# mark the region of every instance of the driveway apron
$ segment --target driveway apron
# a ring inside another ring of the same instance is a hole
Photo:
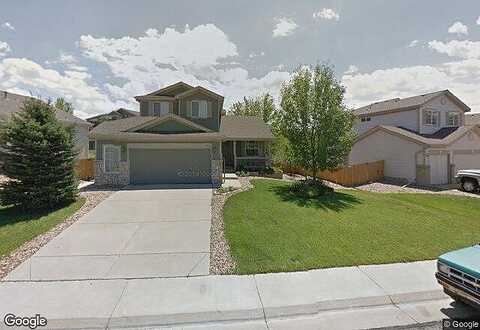
[[[212,190],[209,186],[176,186],[135,186],[116,192],[42,248],[33,256],[8,275],[7,280],[54,280],[144,278],[207,275],[209,270],[211,210]]]

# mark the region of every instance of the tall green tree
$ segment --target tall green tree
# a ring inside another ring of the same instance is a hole
[[[262,118],[265,122],[269,124],[273,121],[276,110],[275,104],[272,96],[268,93],[253,97],[244,97],[243,101],[238,101],[233,104],[230,108],[229,114],[235,115],[252,116],[256,116]]]
[[[294,73],[292,78],[282,86],[281,93],[280,125],[282,133],[288,140],[293,163],[311,171],[314,180],[316,180],[319,172],[325,170],[332,170],[342,165],[351,149],[354,141],[355,135],[352,129],[354,120],[353,113],[344,106],[344,97],[345,89],[335,78],[333,70],[330,66],[318,64],[314,67],[301,67]]]
[[[5,150],[4,172],[11,179],[1,185],[0,198],[2,205],[16,205],[26,209],[37,209],[52,208],[75,200],[78,194],[77,185],[74,168],[76,154],[73,127],[64,127],[56,118],[55,113],[56,109],[49,104],[37,99],[29,99],[23,105],[21,112],[15,115],[1,127],[0,134],[1,147]]]
[[[73,114],[73,107],[72,103],[65,101],[65,99],[63,98],[57,98],[54,104],[55,109],[59,109],[71,114]]]

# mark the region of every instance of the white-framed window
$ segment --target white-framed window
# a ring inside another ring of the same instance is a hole
[[[460,124],[460,114],[457,112],[448,112],[447,115],[447,126],[449,126],[458,127]]]
[[[207,101],[203,100],[194,100],[192,101],[191,102],[191,117],[194,118],[203,119],[208,118],[208,105]]]
[[[424,124],[427,125],[438,126],[439,124],[439,113],[438,111],[426,110],[424,112]]]
[[[104,169],[105,173],[119,173],[120,171],[121,146],[115,145],[107,144],[109,145],[104,145],[104,152],[103,156],[104,162]]]
[[[362,117],[361,120],[361,122],[367,122],[371,121],[371,117]]]
[[[170,107],[170,103],[166,101],[162,101],[160,102],[153,102],[151,112],[153,116],[161,116],[169,113]]]
[[[260,150],[259,145],[257,141],[246,141],[245,144],[245,152],[247,156],[259,156],[259,152]]]

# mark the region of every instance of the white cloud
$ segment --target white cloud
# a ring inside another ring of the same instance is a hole
[[[2,24],[2,28],[8,29],[14,31],[15,29],[15,28],[11,23],[7,22],[6,22]]]
[[[348,104],[353,107],[362,106],[380,100],[389,99],[397,97],[406,97],[439,90],[449,89],[474,109],[480,110],[480,91],[477,86],[480,82],[480,60],[471,60],[462,60],[455,62],[449,62],[437,65],[424,65],[384,69],[366,73],[345,74],[342,78],[342,82],[346,87],[346,99]]]
[[[285,37],[293,34],[295,29],[297,29],[298,25],[291,19],[284,17],[279,17],[281,18],[276,18],[277,23],[274,28],[272,34],[274,38],[281,37]]]
[[[407,47],[410,48],[417,46],[419,44],[419,40],[415,39],[416,40],[412,40]]]
[[[263,51],[259,52],[260,53],[253,52],[248,55],[249,58],[253,58],[261,56],[265,56],[265,52]]]
[[[0,41],[0,57],[2,57],[6,55],[7,53],[11,51],[11,49],[8,43]]]
[[[313,13],[313,18],[316,18],[330,20],[334,20],[339,21],[340,17],[338,13],[336,13],[333,9],[329,8],[323,8],[323,9],[315,13]]]
[[[448,32],[448,33],[457,34],[462,34],[467,35],[468,33],[468,27],[461,22],[458,21],[449,27]]]
[[[345,72],[345,74],[353,74],[357,72],[358,72],[358,67],[354,65],[350,65]]]
[[[78,44],[82,54],[90,59],[105,65],[110,69],[114,78],[122,83],[111,82],[105,85],[105,92],[109,94],[112,99],[130,102],[134,96],[153,91],[161,87],[180,81],[184,81],[193,85],[202,85],[226,96],[225,107],[244,96],[254,95],[266,91],[278,96],[281,83],[289,77],[289,72],[273,71],[261,77],[251,77],[248,71],[235,63],[238,53],[236,45],[232,42],[224,32],[211,23],[192,28],[186,27],[184,31],[179,31],[173,28],[168,28],[161,32],[155,29],[148,29],[144,35],[137,38],[130,37],[112,38],[96,38],[92,36],[82,36]],[[208,39],[208,43],[203,42]]]
[[[28,91],[35,95],[54,98],[61,96],[74,103],[75,113],[83,117],[101,112],[111,111],[116,105],[96,87],[89,84],[91,76],[87,72],[66,71],[62,74],[55,70],[47,69],[36,63],[28,59],[22,58],[8,58],[0,61],[0,88],[14,92],[19,91]],[[122,101],[119,105],[123,105]]]
[[[456,57],[465,59],[480,58],[480,41],[476,41],[462,40],[463,41],[456,40],[452,40],[446,43],[441,41],[433,40],[428,43],[429,47],[434,50],[440,53],[446,54],[451,57]]]
[[[479,16],[476,22],[477,25],[480,25],[480,16]]]

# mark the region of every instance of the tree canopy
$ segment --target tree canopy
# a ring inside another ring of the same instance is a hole
[[[253,97],[244,97],[243,101],[238,101],[232,104],[230,108],[229,114],[235,115],[252,116],[256,116],[262,118],[265,122],[269,124],[273,121],[276,110],[275,104],[272,96],[268,93]]]
[[[353,113],[344,106],[344,87],[336,80],[333,70],[330,66],[318,64],[314,67],[300,67],[293,75],[290,81],[283,84],[281,91],[281,108],[279,112],[279,120],[281,132],[289,142],[290,157],[294,163],[310,171],[315,181],[319,171],[332,170],[344,164],[353,144],[355,135],[352,129],[354,118]]]
[[[49,104],[37,99],[29,99],[23,105],[21,112],[13,115],[11,119],[3,124],[0,131],[1,146],[5,152],[4,161],[4,173],[11,179],[1,185],[0,198],[2,205],[16,205],[26,209],[34,209],[51,208],[75,200],[77,196],[77,182],[74,171],[74,166],[76,157],[74,135],[74,127],[64,127],[56,118],[55,113],[56,109]]]

